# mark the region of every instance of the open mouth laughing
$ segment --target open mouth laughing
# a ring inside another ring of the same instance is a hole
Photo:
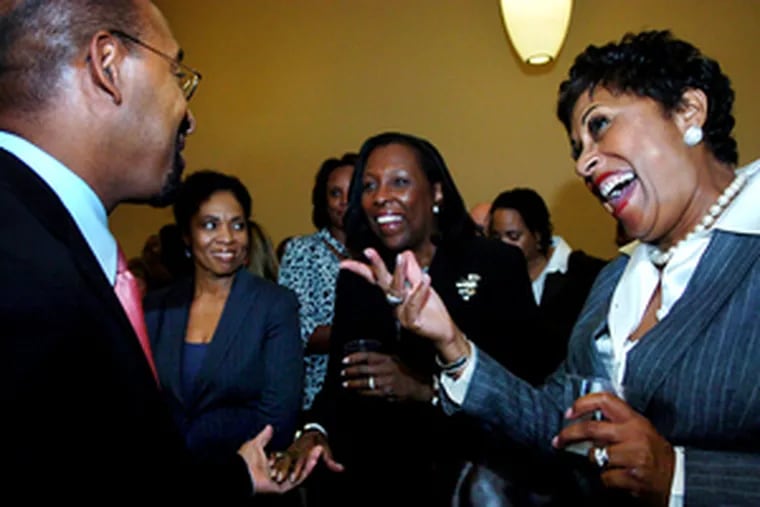
[[[617,216],[626,206],[635,187],[635,183],[637,180],[636,174],[631,171],[623,172],[608,172],[600,175],[594,179],[593,183],[589,181],[587,183],[591,190],[606,206],[613,215]]]

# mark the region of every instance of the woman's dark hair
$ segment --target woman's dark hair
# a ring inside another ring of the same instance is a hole
[[[668,30],[625,34],[619,43],[609,43],[601,47],[590,45],[575,60],[568,77],[560,86],[557,113],[566,130],[570,132],[572,111],[579,97],[588,91],[592,93],[596,87],[600,86],[614,92],[632,93],[644,97],[648,97],[660,103],[667,114],[681,107],[682,95],[689,89],[699,89],[705,93],[708,103],[707,117],[703,127],[705,143],[717,159],[725,163],[736,164],[738,157],[736,141],[731,134],[735,121],[732,112],[734,94],[728,77],[722,73],[720,66],[715,60],[706,57],[694,46],[684,41],[675,39]]]
[[[460,245],[462,239],[476,236],[476,227],[467,210],[459,192],[440,153],[429,141],[407,134],[392,132],[387,132],[372,137],[365,141],[361,148],[349,191],[349,202],[344,221],[347,238],[347,247],[356,255],[368,247],[374,247],[387,261],[396,252],[389,252],[371,230],[361,203],[364,188],[363,177],[369,157],[376,148],[394,144],[400,144],[411,148],[416,154],[419,164],[431,187],[436,183],[440,183],[443,196],[437,216],[437,231],[431,240],[438,245]]]
[[[279,262],[270,237],[262,226],[257,221],[249,221],[249,258],[248,271],[261,277],[271,281],[277,283],[279,267]]]
[[[317,229],[321,229],[330,225],[330,221],[327,209],[327,187],[329,176],[336,169],[348,165],[354,167],[359,156],[355,153],[346,153],[340,158],[329,158],[323,162],[316,176],[314,185],[312,191],[312,222]]]
[[[191,219],[198,211],[202,204],[206,201],[215,193],[221,191],[230,191],[242,207],[246,222],[250,221],[252,202],[249,192],[238,178],[215,171],[206,169],[190,174],[182,183],[178,191],[173,210],[176,223],[182,235],[189,235]]]
[[[513,209],[520,214],[528,229],[533,233],[539,235],[539,251],[545,255],[548,253],[552,240],[553,227],[548,209],[542,197],[532,189],[526,188],[517,188],[501,193],[494,199],[489,212],[491,219],[488,223],[493,223],[493,213],[498,209]]]

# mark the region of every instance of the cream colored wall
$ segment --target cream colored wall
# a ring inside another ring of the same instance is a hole
[[[500,20],[498,0],[156,0],[186,51],[186,62],[205,74],[191,106],[199,124],[187,147],[188,171],[209,167],[239,175],[254,197],[254,215],[277,241],[286,236],[310,232],[310,192],[316,170],[324,158],[357,149],[366,137],[391,128],[427,137],[441,150],[468,205],[491,199],[501,190],[520,184],[537,189],[549,203],[556,229],[574,246],[602,256],[614,255],[614,223],[574,177],[566,137],[554,114],[556,90],[576,54],[589,44],[618,39],[624,32],[667,27],[719,60],[736,89],[736,132],[742,163],[760,156],[760,102],[754,96],[760,77],[758,61],[760,10],[759,0],[576,0],[566,43],[555,65],[531,69],[517,61]],[[170,211],[122,205],[112,216],[112,228],[130,254],[138,253],[146,236],[171,219]]]

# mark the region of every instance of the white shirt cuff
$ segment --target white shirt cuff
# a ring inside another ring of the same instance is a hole
[[[469,342],[471,353],[470,357],[458,378],[455,379],[450,376],[443,373],[440,374],[440,385],[445,391],[450,400],[461,407],[467,393],[475,368],[477,361],[478,349],[471,341]]]
[[[675,457],[676,457],[674,474],[671,487],[671,491],[669,503],[669,507],[683,507],[684,503],[685,485],[684,487],[685,473],[685,455],[684,448],[679,446],[674,446]]]

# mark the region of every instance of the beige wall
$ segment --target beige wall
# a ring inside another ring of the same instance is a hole
[[[189,171],[210,167],[239,175],[254,197],[254,215],[277,241],[286,236],[310,232],[310,192],[316,170],[324,158],[359,148],[364,138],[390,128],[427,137],[441,150],[468,205],[493,198],[499,191],[519,184],[534,187],[547,199],[557,230],[574,246],[606,257],[613,254],[614,223],[574,177],[566,137],[554,114],[556,90],[576,54],[588,45],[616,39],[625,32],[651,28],[671,28],[676,35],[691,41],[720,61],[737,91],[736,132],[742,163],[760,156],[760,102],[754,97],[760,78],[758,61],[760,0],[575,0],[567,41],[555,65],[531,69],[517,61],[502,25],[496,0],[157,0],[186,51],[186,62],[205,74],[191,105],[199,126],[186,147]],[[138,253],[146,236],[171,219],[170,211],[122,205],[112,216],[112,227],[130,255]]]

